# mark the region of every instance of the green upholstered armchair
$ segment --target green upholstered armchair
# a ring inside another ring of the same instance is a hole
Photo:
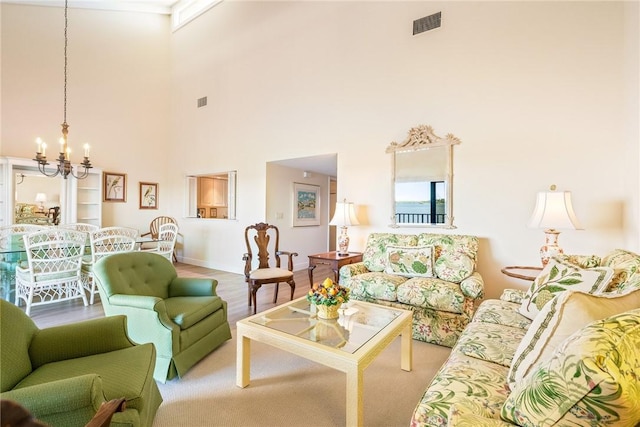
[[[126,410],[113,415],[111,426],[151,426],[162,399],[153,375],[155,364],[155,350],[151,344],[137,345],[127,337],[125,316],[98,319],[44,329],[40,329],[19,307],[0,299],[0,386],[0,398],[18,402],[39,420],[52,426],[72,427],[86,425],[98,411],[103,402],[122,397],[126,398]]]
[[[184,374],[195,364],[232,336],[227,319],[227,304],[216,293],[217,281],[213,279],[195,278],[179,278],[172,263],[161,255],[147,252],[130,252],[110,255],[96,262],[93,268],[105,314],[109,316],[120,314],[127,315],[128,332],[135,342],[144,343],[150,342],[154,344],[157,352],[155,379],[162,382]]]

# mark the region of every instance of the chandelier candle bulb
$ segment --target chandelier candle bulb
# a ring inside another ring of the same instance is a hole
[[[41,138],[38,137],[36,140],[37,146],[38,146],[37,151],[37,153],[41,153],[42,142]]]
[[[42,153],[41,151],[43,158],[45,155],[47,144],[44,142],[42,142]]]
[[[88,143],[85,143],[83,147],[84,149],[84,157],[89,157],[90,149],[90,147]]]

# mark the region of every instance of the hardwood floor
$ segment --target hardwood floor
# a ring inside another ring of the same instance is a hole
[[[248,297],[247,286],[243,275],[179,263],[174,264],[179,277],[211,277],[218,280],[217,294],[228,303],[228,319],[232,329],[237,321],[253,314],[252,307],[248,307]],[[68,301],[41,306],[32,307],[30,315],[39,328],[43,328],[81,321],[105,316],[99,297],[96,297],[96,302],[92,305],[85,307],[81,300]],[[258,312],[266,310],[289,300],[290,286],[283,282],[280,286],[276,305],[272,303],[275,285],[265,285],[257,292],[257,308]],[[302,297],[309,291],[309,282],[307,269],[294,272],[294,277],[296,284],[294,298]],[[314,281],[318,282],[327,277],[333,277],[333,273],[328,266],[319,265],[314,271]]]

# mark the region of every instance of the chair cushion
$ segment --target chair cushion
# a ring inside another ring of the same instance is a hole
[[[286,269],[278,268],[264,268],[260,269],[257,269],[250,272],[249,278],[253,280],[267,280],[273,278],[289,278],[293,276],[293,272]]]
[[[446,281],[437,278],[415,277],[408,280],[397,287],[396,293],[396,297],[399,302],[418,307],[427,308],[454,313],[463,313],[465,297],[462,292],[459,284]]]
[[[168,316],[172,319],[172,321],[179,325],[182,330],[189,328],[216,311],[222,308],[223,303],[220,297],[216,296],[196,296],[194,297],[174,297],[165,299],[164,301]]]
[[[478,240],[477,236],[428,233],[423,233],[418,236],[417,246],[423,246],[428,245],[434,247],[434,271],[438,278],[451,282],[459,283],[474,272],[478,248]]]
[[[531,285],[519,309],[519,313],[528,318],[533,320],[543,306],[555,297],[558,293],[568,289],[584,291],[590,293],[596,293],[604,291],[614,273],[613,269],[608,267],[602,267],[583,269],[555,258],[552,258]]]
[[[635,426],[640,418],[640,391],[637,374],[640,370],[640,309],[636,309],[595,322],[575,332],[558,347],[549,360],[538,365],[515,386],[502,408],[501,415],[506,420],[522,425],[598,425]]]
[[[4,392],[12,389],[15,385],[32,371],[32,364],[29,355],[29,347],[33,336],[38,330],[31,318],[27,317],[21,309],[8,301],[0,300],[0,335],[2,338],[2,342],[0,346],[0,364],[1,368],[0,383],[0,392]]]
[[[123,397],[127,398],[127,407],[140,409],[144,400],[142,393],[146,382],[153,374],[151,360],[155,360],[153,344],[142,344],[120,350],[46,364],[38,368],[16,385],[16,389],[87,374],[97,374],[102,377],[105,396],[107,400]]]

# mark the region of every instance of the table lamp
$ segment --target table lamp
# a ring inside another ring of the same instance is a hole
[[[44,207],[43,203],[47,201],[47,198],[45,193],[37,193],[36,196],[35,201],[40,203],[39,207],[39,211],[44,212]]]
[[[532,228],[543,228],[546,236],[545,243],[539,250],[543,267],[547,264],[550,258],[558,254],[562,254],[563,250],[558,244],[559,229],[583,229],[576,217],[572,204],[570,191],[555,191],[556,186],[552,185],[549,192],[538,192],[535,207],[532,215],[529,221],[528,226]]]
[[[341,227],[341,232],[338,238],[338,245],[339,249],[338,254],[340,256],[344,256],[348,255],[349,238],[347,234],[347,227],[352,226],[359,225],[359,222],[356,216],[353,203],[347,202],[345,198],[343,202],[337,202],[334,215],[329,224],[330,225]]]

